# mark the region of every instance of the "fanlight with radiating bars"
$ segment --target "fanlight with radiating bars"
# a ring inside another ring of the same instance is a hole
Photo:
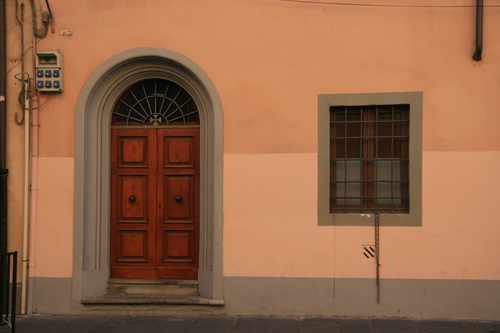
[[[126,90],[118,100],[113,110],[112,125],[117,126],[158,126],[199,125],[199,114],[197,106],[191,95],[183,88],[174,82],[162,79],[149,79],[137,83]]]

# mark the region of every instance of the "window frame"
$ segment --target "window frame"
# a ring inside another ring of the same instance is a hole
[[[330,113],[332,107],[341,106],[357,106],[398,105],[405,104],[409,105],[409,117],[410,121],[409,128],[409,198],[409,213],[380,213],[380,224],[384,226],[422,226],[422,112],[423,92],[397,92],[393,93],[340,94],[318,94],[318,225],[361,226],[373,226],[374,220],[372,212],[361,213],[357,212],[338,212],[330,213]]]

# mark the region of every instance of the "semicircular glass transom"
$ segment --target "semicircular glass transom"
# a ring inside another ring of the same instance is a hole
[[[137,83],[127,89],[120,97],[113,108],[112,126],[150,126],[199,125],[199,114],[197,106],[191,95],[183,88],[174,82],[162,79],[148,79]]]

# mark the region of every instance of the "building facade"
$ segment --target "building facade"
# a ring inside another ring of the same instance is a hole
[[[499,319],[500,297],[500,226],[495,208],[500,196],[500,133],[499,129],[500,47],[495,37],[500,28],[500,7],[493,1],[485,1],[481,18],[475,0],[390,1],[221,0],[77,1],[20,1],[6,3],[6,75],[8,198],[8,246],[23,256],[19,279],[23,311],[39,313],[194,313]]]

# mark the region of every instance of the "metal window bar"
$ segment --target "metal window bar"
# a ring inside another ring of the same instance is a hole
[[[346,183],[361,183],[359,182],[366,183],[390,183],[407,184],[410,182],[408,181],[403,180],[401,181],[381,180],[368,180],[350,181],[345,181],[341,180],[341,181],[336,180],[332,180],[331,183],[343,184]]]
[[[379,109],[377,106],[375,109],[375,124],[374,122],[375,133],[374,146],[375,144],[374,150],[375,150],[374,154],[374,158],[378,160],[379,154],[379,126],[378,122],[379,114]],[[377,182],[373,185],[374,191],[374,195],[376,199],[373,200],[375,207],[375,212],[378,216],[379,210],[379,206],[380,198],[378,198],[378,186],[379,182]],[[378,178],[378,173],[379,163],[374,163],[374,179],[377,180]]]
[[[401,120],[395,119],[394,121],[390,120],[379,120],[378,122],[381,124],[386,123],[390,124],[391,123],[407,123],[410,121],[406,120]],[[348,121],[348,123],[360,123],[358,124],[367,123],[374,123],[374,121],[362,120],[358,120],[360,121]],[[347,121],[330,121],[331,124],[343,124]]]
[[[136,110],[134,109],[136,108],[132,107],[129,113],[129,118],[130,116],[132,111],[134,111],[139,114],[142,115],[142,113],[147,116],[149,115],[148,111],[141,102],[142,100],[142,98],[140,98],[134,93],[134,89],[129,89],[130,94],[132,95],[135,100],[134,106],[135,105],[139,105],[142,110],[142,112],[139,111],[141,110]],[[144,84],[142,84],[143,90],[144,88]],[[145,90],[144,91],[145,93]]]
[[[348,147],[348,139],[346,138],[344,141],[345,148],[344,149],[344,156],[346,160],[344,164],[344,180],[347,180],[347,167]],[[344,201],[343,199],[344,207],[344,212],[346,212],[347,204],[347,183],[344,187],[343,185],[344,193]],[[344,134],[347,137],[348,133],[347,118],[348,120],[347,112],[347,108],[345,108],[344,111],[345,115],[344,116],[345,127]]]
[[[153,96],[155,96],[154,100],[154,104],[153,108],[154,110],[158,110],[158,102],[156,97],[158,96],[158,84],[156,80],[154,83],[154,89]]]
[[[390,162],[391,160],[404,161],[409,161],[409,158],[392,158],[394,159],[388,158],[360,158],[354,160],[361,161],[385,161]],[[331,161],[340,161],[342,162],[349,161],[353,160],[353,158],[332,158]]]
[[[159,110],[163,110],[164,109],[165,101],[167,100],[167,96],[170,88],[170,84],[166,84],[168,85],[166,86],[165,91],[162,96],[162,100],[161,104],[159,108]],[[159,94],[160,93],[157,93],[157,97]]]
[[[145,103],[143,103],[147,113],[151,114],[153,111],[150,101],[150,97],[147,91],[144,83],[142,83],[142,91],[144,95],[143,99]],[[156,85],[156,80],[155,83]]]
[[[403,136],[393,136],[395,137],[387,136],[378,136],[380,137],[372,136],[367,136],[357,137],[353,136],[347,137],[339,137],[331,138],[331,140],[348,139],[381,139],[408,139],[409,137],[410,136],[405,136],[401,135]]]
[[[395,118],[394,109],[394,105],[391,109],[391,120],[393,121],[391,124],[391,159],[395,158],[394,153],[394,134],[395,136],[394,129],[394,122]],[[395,180],[394,179],[394,163],[392,159],[391,162],[391,169],[390,167],[391,173],[391,181]],[[390,188],[391,194],[391,198],[395,197],[394,196],[394,188],[392,182]],[[391,199],[391,213],[394,213],[394,199]]]
[[[374,199],[378,198],[385,199],[390,199],[393,197],[387,196],[385,197],[365,196],[362,198],[369,199]],[[359,199],[359,197],[355,196],[349,196],[345,197],[340,197],[343,199]],[[400,198],[406,199],[410,198],[407,196],[404,196]]]
[[[0,256],[0,326],[4,326],[8,325],[10,328],[12,333],[15,333],[16,309],[16,296],[17,274],[17,252],[1,253]]]
[[[358,157],[361,159],[364,157],[363,148],[363,141],[364,127],[365,123],[363,122],[364,118],[364,110],[362,106],[360,109],[360,121],[361,119],[360,128],[360,135],[359,146],[360,144],[359,152],[360,156]],[[361,196],[360,201],[360,207],[364,207],[364,199],[365,201],[364,194],[365,196],[364,189],[364,183],[360,182],[360,192]],[[363,170],[364,164],[361,160],[360,168],[360,180],[364,180],[363,174]],[[347,200],[344,200],[344,203],[347,203]],[[346,168],[347,170],[347,165]]]
[[[181,110],[181,106],[176,102],[182,92],[182,90],[179,90],[173,99],[170,99],[170,103],[168,107],[166,109],[163,114],[165,115],[167,119],[173,115],[177,110]],[[177,107],[173,112],[169,112],[171,107],[174,105],[175,103],[175,107]]]

